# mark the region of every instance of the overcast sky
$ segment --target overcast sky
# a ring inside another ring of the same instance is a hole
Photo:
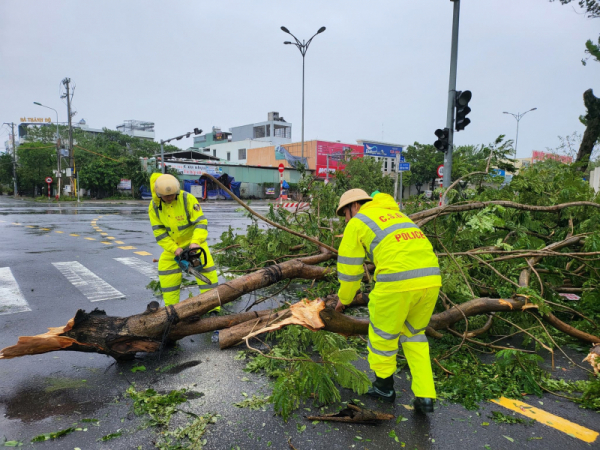
[[[212,126],[231,127],[266,120],[268,111],[278,111],[293,127],[293,141],[301,139],[301,101],[302,57],[295,47],[282,45],[289,37],[279,29],[283,24],[300,39],[309,37],[324,25],[328,29],[315,38],[306,56],[306,102],[305,139],[339,140],[348,143],[368,139],[404,144],[433,142],[435,129],[445,127],[453,2],[446,0],[317,0],[288,1],[260,0],[179,1],[129,0],[51,1],[1,0],[0,5],[0,121],[17,123],[23,117],[55,117],[54,112],[32,105],[35,100],[59,110],[59,121],[66,121],[66,106],[60,98],[60,81],[68,75],[76,86],[73,107],[91,128],[114,128],[126,119],[155,121],[156,139],[166,139],[199,127],[208,131]],[[572,6],[546,0],[461,0],[457,89],[473,91],[471,125],[454,137],[457,144],[489,143],[502,133],[514,139],[516,120],[502,111],[519,112],[538,107],[521,120],[518,157],[530,156],[532,150],[558,147],[560,137],[584,130],[577,117],[585,112],[581,94],[590,87],[600,97],[600,64],[590,61],[587,67],[582,66],[585,40],[599,37],[600,19],[587,19]],[[185,149],[192,144],[192,138],[176,142]],[[0,142],[7,140],[6,125],[0,131]]]

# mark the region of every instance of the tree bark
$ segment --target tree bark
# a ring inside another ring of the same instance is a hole
[[[580,146],[575,162],[578,163],[577,170],[584,172],[587,170],[588,164],[594,147],[600,137],[600,99],[594,96],[592,89],[587,89],[583,95],[584,103],[588,111],[586,117],[587,122],[586,127]]]
[[[145,312],[125,318],[108,316],[105,312],[96,309],[89,314],[80,309],[65,327],[50,328],[48,333],[35,336],[20,337],[17,344],[0,351],[0,359],[5,359],[60,350],[69,350],[102,353],[120,359],[132,358],[137,352],[153,352],[159,349],[164,335],[166,340],[177,339],[187,335],[208,330],[205,320],[199,321],[200,317],[216,307],[230,302],[248,293],[268,286],[285,279],[296,278],[319,280],[331,273],[330,269],[313,265],[326,261],[334,256],[330,253],[323,253],[315,256],[292,260],[264,268],[221,285],[205,293],[181,302],[173,306],[159,308],[157,302],[151,302]]]

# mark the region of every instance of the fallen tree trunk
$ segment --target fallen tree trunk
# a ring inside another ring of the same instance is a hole
[[[526,310],[533,311],[532,304],[528,302],[526,297],[517,296],[516,298],[501,299],[487,298],[478,298],[453,307],[448,310],[432,315],[425,334],[437,338],[435,330],[445,330],[468,317],[496,312],[521,312]],[[332,299],[336,297],[330,295],[327,307],[317,313],[324,326],[320,329],[347,336],[362,335],[368,335],[369,319],[351,317],[335,311]],[[282,315],[276,318],[263,318],[233,327],[221,333],[220,348],[224,349],[242,343],[247,337],[276,329],[276,321],[289,318],[289,311],[285,311]],[[557,329],[569,335],[593,344],[600,342],[600,338],[576,329],[561,321],[552,314],[548,314],[541,317]],[[367,295],[363,294],[362,302]],[[298,326],[304,324],[297,321]]]
[[[223,284],[205,293],[165,308],[159,308],[152,302],[145,312],[125,318],[109,316],[103,311],[95,310],[90,313],[79,310],[66,326],[50,328],[49,332],[35,336],[20,337],[17,344],[0,351],[0,359],[5,359],[62,350],[82,351],[106,354],[117,359],[132,358],[137,352],[153,352],[158,350],[164,338],[178,339],[188,335],[207,331],[205,319],[199,320],[201,316],[216,307],[230,302],[246,294],[273,284],[285,279],[298,278],[319,280],[331,273],[330,269],[313,265],[326,261],[332,257],[332,253],[323,253],[318,255],[288,261],[262,269]]]

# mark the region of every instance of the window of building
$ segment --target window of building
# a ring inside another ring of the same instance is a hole
[[[265,128],[264,126],[260,126],[258,127],[254,127],[254,138],[264,138],[265,136]]]
[[[216,152],[217,154],[217,150],[215,149],[213,149],[213,157],[215,157],[217,156]]]
[[[227,161],[231,161],[231,152],[227,152]]]
[[[238,149],[238,160],[246,160],[246,149]]]
[[[270,125],[266,125],[265,128],[267,138],[268,137],[270,136]]]
[[[287,126],[274,125],[274,136],[289,139],[291,139],[291,127]]]

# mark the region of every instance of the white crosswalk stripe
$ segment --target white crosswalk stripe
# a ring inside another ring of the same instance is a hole
[[[0,268],[0,315],[11,314],[21,312],[31,311],[31,310],[20,289],[18,284],[9,267]]]
[[[124,299],[125,295],[100,278],[80,263],[76,261],[62,262],[52,263],[67,279],[72,284],[85,296],[92,302],[103,301],[113,299]]]
[[[152,264],[142,260],[136,257],[124,257],[120,258],[113,258],[117,261],[127,266],[132,268],[138,272],[150,278],[157,280],[158,278],[158,270],[156,266]]]

